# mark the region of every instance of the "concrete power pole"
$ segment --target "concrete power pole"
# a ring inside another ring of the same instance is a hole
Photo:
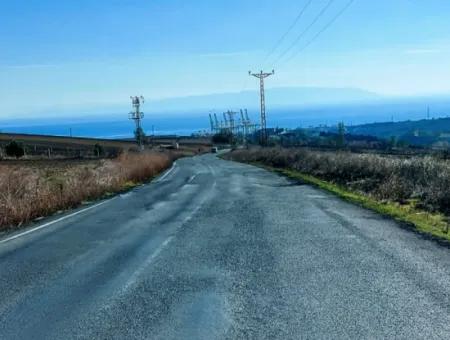
[[[261,129],[260,142],[263,146],[267,145],[267,138],[268,140],[267,131],[266,121],[265,102],[265,96],[264,79],[272,75],[274,75],[275,71],[273,69],[271,73],[264,73],[261,69],[260,73],[253,73],[249,70],[249,75],[260,79],[260,95],[261,117]]]

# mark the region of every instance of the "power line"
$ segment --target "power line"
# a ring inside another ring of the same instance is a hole
[[[329,0],[328,2],[322,9],[309,25],[301,32],[290,46],[275,60],[274,64],[278,63],[284,56],[292,50],[303,37],[303,36],[309,32],[309,31],[325,13],[327,11],[334,1],[335,0]]]
[[[283,35],[276,43],[266,56],[262,64],[265,64],[271,55],[274,53],[284,40],[294,28],[302,17],[303,15],[311,4],[312,4],[313,0],[308,0],[302,8],[297,16],[286,32]],[[248,83],[248,79],[247,77],[241,88],[241,92],[243,92],[247,89]],[[335,0],[331,0],[332,3]]]
[[[310,0],[306,2],[306,3],[302,8],[301,10],[293,22],[287,30],[282,36],[276,43],[266,56],[263,63],[264,64],[268,59],[277,49],[297,24],[302,17],[305,12],[311,4],[313,0]]]
[[[323,28],[315,34],[311,40],[310,40],[301,48],[287,59],[284,64],[285,64],[294,58],[299,54],[302,52],[319,38],[321,34],[322,34],[331,27],[338,18],[343,15],[346,10],[352,5],[355,0],[350,0]]]

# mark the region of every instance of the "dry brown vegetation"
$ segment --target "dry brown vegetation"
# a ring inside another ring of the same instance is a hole
[[[171,165],[174,159],[180,157],[181,153],[157,152],[149,152],[145,153],[122,153],[118,158],[110,160],[74,161],[51,161],[0,163],[0,230],[23,224],[39,217],[48,215],[57,211],[74,207],[85,201],[101,197],[108,193],[119,192],[135,184],[149,180]]]
[[[357,154],[349,152],[331,152],[303,149],[284,149],[280,148],[258,149],[238,150],[228,155],[230,159],[246,162],[258,162],[272,167],[292,169],[302,173],[316,177],[370,196],[383,201],[390,201],[413,205],[418,208],[450,215],[450,161],[428,156],[403,157],[369,154]]]

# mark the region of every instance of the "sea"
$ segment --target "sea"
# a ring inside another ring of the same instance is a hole
[[[421,101],[412,103],[380,103],[341,105],[333,105],[305,108],[299,107],[267,108],[267,122],[269,127],[279,127],[291,129],[301,127],[333,126],[340,122],[350,126],[376,122],[413,120],[432,118],[447,117],[450,112],[450,103],[437,105],[430,107]],[[86,116],[73,114],[62,117],[55,116],[48,118],[33,118],[23,119],[17,118],[0,120],[0,132],[51,135],[81,137],[89,137],[111,139],[123,139],[132,137],[134,128],[133,121],[129,120],[127,114],[112,113],[108,114]],[[147,135],[169,135],[188,136],[193,134],[209,132],[210,126],[208,110],[200,110],[196,112],[187,112],[151,113],[146,115],[143,121],[143,127]],[[259,122],[259,109],[249,109],[249,116],[254,122]],[[219,120],[223,117],[218,111]]]

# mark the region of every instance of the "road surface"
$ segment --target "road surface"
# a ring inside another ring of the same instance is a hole
[[[403,228],[394,222],[307,185],[299,185],[277,175],[251,166],[220,160],[211,155],[179,160],[173,169],[157,181],[75,215],[46,221],[41,228],[29,233],[4,236],[0,244],[0,339],[317,339],[370,338],[439,339],[450,338],[450,250]]]

